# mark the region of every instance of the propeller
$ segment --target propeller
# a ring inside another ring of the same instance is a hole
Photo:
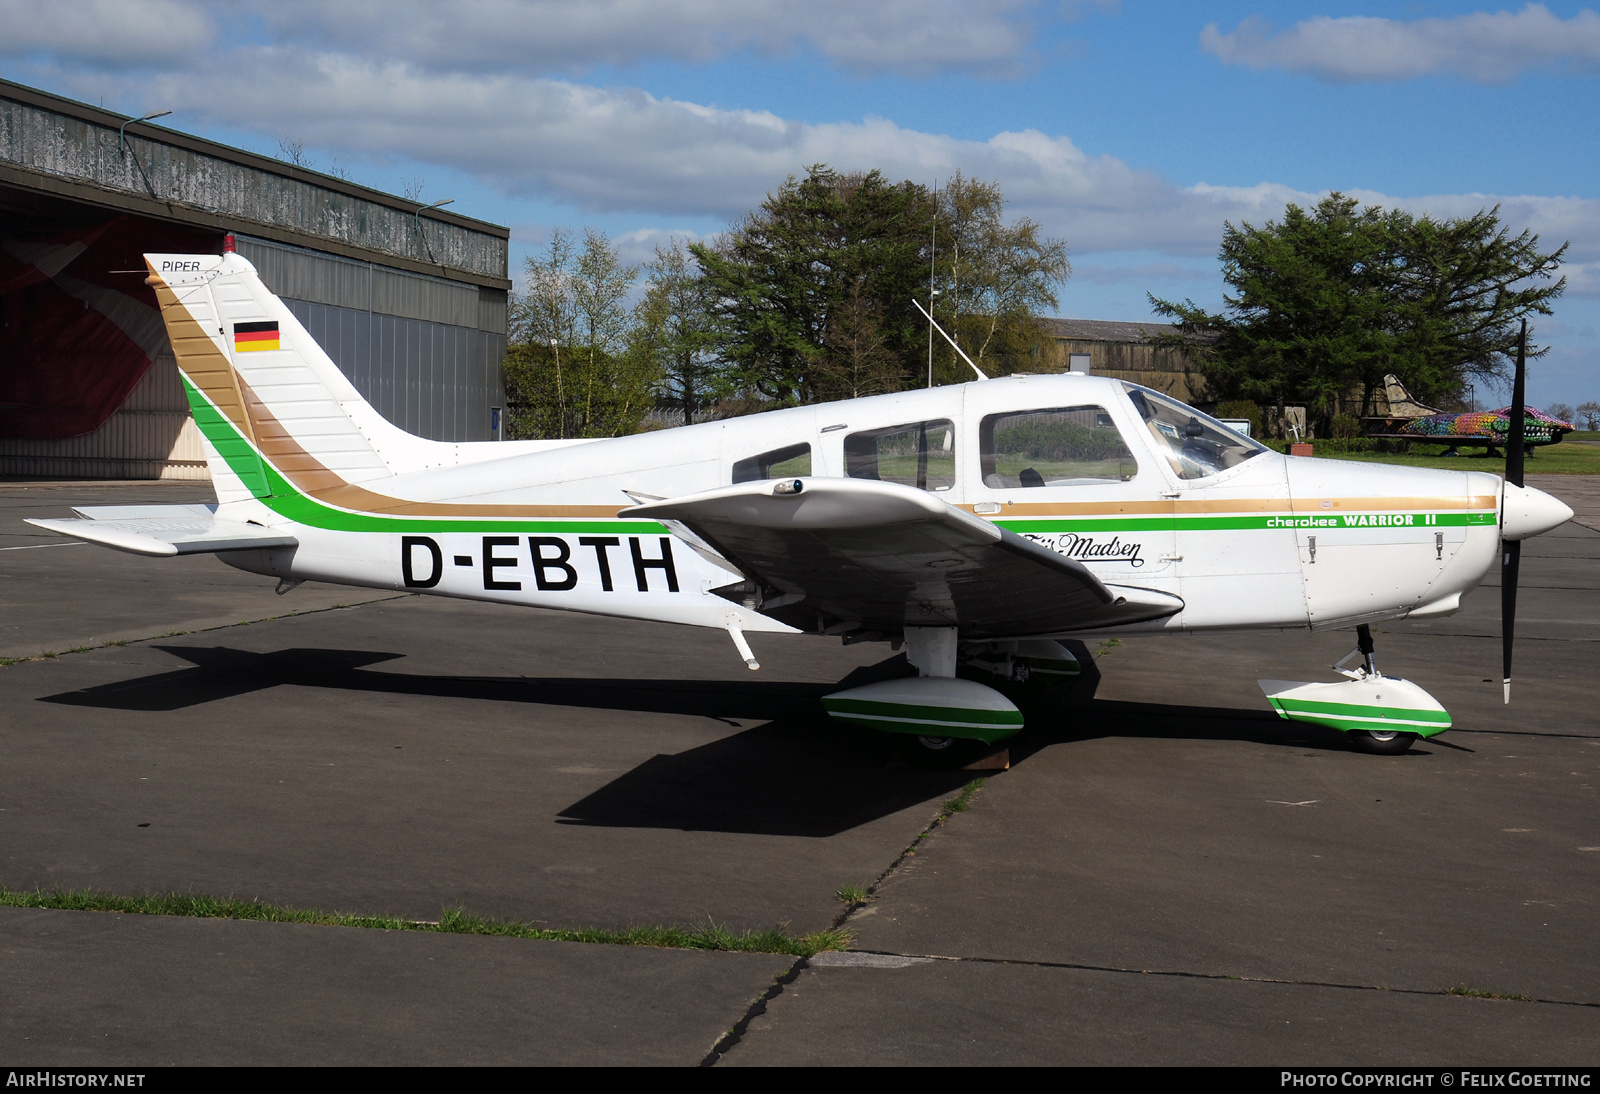
[[[1525,397],[1525,368],[1527,333],[1527,321],[1523,318],[1519,337],[1506,454],[1505,483],[1520,488],[1524,485]],[[1504,704],[1509,704],[1518,578],[1521,548],[1521,539],[1505,539],[1503,534],[1501,584]],[[1504,491],[1502,502],[1502,532],[1504,532],[1505,512],[1509,491]]]

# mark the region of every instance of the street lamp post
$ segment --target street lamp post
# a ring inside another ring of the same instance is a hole
[[[128,118],[119,129],[119,156],[125,155],[125,131],[128,125],[138,122],[148,121],[171,114],[172,110],[164,110],[145,115],[139,118]]]
[[[428,205],[418,207],[414,214],[414,225],[416,230],[420,233],[420,212],[427,211],[452,203],[454,199],[444,199]]]

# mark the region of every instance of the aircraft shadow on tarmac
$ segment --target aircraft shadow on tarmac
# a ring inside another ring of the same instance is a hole
[[[825,716],[818,699],[841,685],[771,682],[574,678],[507,678],[428,675],[372,671],[367,667],[403,657],[399,653],[334,649],[287,649],[261,654],[223,647],[156,646],[191,663],[192,667],[40,698],[43,702],[128,711],[174,711],[283,685],[354,691],[706,717],[727,723],[764,722],[677,754],[656,755],[556,814],[560,824],[828,837],[900,811],[951,796],[972,774],[894,766],[895,743],[881,735],[838,726]],[[869,669],[850,674],[846,687],[877,674]]]
[[[969,772],[920,770],[895,764],[896,742],[884,735],[836,725],[823,714],[818,699],[830,691],[905,673],[903,655],[856,671],[838,683],[441,676],[371,671],[368,667],[405,656],[393,652],[292,648],[262,654],[221,647],[156,646],[192,667],[40,698],[50,703],[131,711],[174,711],[287,684],[342,690],[706,717],[727,722],[764,722],[677,754],[658,754],[558,813],[559,824],[827,837],[950,793],[972,776]],[[1030,717],[1031,727],[1008,745],[1013,765],[1052,745],[1101,737],[1234,740],[1289,747],[1348,748],[1341,733],[1282,721],[1269,711],[1096,700],[1083,709],[1046,709]]]

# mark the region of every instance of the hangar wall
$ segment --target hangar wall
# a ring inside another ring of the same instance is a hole
[[[0,80],[0,395],[0,475],[106,478],[206,478],[203,454],[151,294],[133,268],[144,251],[217,252],[227,232],[375,409],[401,428],[433,440],[491,440],[491,411],[503,405],[501,365],[507,344],[507,229],[296,166]]]
[[[491,440],[488,407],[504,405],[500,367],[506,352],[507,302],[506,292],[422,275],[240,235],[237,250],[256,267],[267,287],[279,295],[367,401],[390,421],[409,432],[435,440],[474,441]]]

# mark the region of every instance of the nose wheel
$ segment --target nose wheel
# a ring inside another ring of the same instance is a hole
[[[1418,737],[1416,733],[1400,731],[1384,731],[1354,730],[1348,733],[1349,741],[1358,751],[1378,755],[1398,755],[1407,752]]]

